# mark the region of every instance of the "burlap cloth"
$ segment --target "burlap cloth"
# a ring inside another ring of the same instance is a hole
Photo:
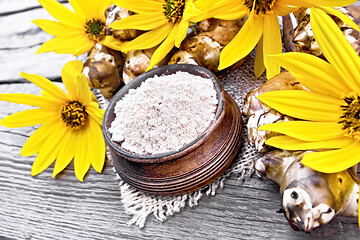
[[[116,175],[115,179],[119,182],[122,203],[126,213],[133,217],[128,222],[128,224],[134,224],[142,228],[145,224],[148,217],[152,214],[160,221],[165,221],[167,217],[179,212],[187,206],[194,207],[198,205],[202,197],[215,195],[218,189],[226,186],[226,180],[229,176],[234,175],[239,179],[239,184],[243,184],[241,180],[249,178],[254,172],[253,166],[255,161],[259,156],[255,149],[249,146],[246,140],[247,134],[245,127],[246,123],[246,119],[244,119],[244,131],[241,148],[230,167],[215,181],[201,189],[194,192],[182,195],[167,197],[148,194],[136,189],[123,181],[113,168]],[[254,51],[246,59],[244,63],[234,72],[219,79],[224,88],[234,99],[241,110],[243,105],[244,99],[247,93],[252,89],[261,85],[265,79],[263,75],[259,80],[255,78],[253,70],[254,56]],[[98,98],[100,106],[105,109],[108,103],[97,90],[95,93]]]

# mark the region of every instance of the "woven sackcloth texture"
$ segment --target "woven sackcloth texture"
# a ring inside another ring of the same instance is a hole
[[[249,146],[246,140],[246,130],[244,125],[244,131],[241,148],[230,167],[215,181],[201,189],[187,194],[176,196],[167,197],[148,194],[136,189],[123,181],[118,175],[114,169],[116,175],[115,179],[119,181],[121,196],[121,201],[126,213],[132,216],[128,224],[135,224],[141,228],[144,226],[147,219],[152,213],[159,221],[164,221],[170,216],[179,212],[187,206],[194,207],[198,205],[202,197],[206,196],[215,195],[218,189],[226,186],[226,180],[230,175],[234,175],[240,180],[249,178],[254,173],[253,166],[255,160],[259,157],[257,152]],[[235,71],[219,79],[224,88],[234,99],[237,103],[240,109],[242,108],[245,96],[251,90],[261,85],[265,78],[256,79],[253,72],[254,52],[252,52],[246,59],[244,63]],[[95,94],[99,101],[101,108],[105,109],[109,102],[95,89]],[[243,182],[239,180],[239,185]],[[245,124],[245,119],[243,119]]]

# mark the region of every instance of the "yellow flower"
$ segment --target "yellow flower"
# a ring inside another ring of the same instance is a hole
[[[105,23],[106,25],[105,10],[111,5],[111,0],[92,0],[91,2],[83,0],[69,0],[74,12],[55,0],[38,0],[41,5],[58,21],[39,19],[32,21],[34,23],[46,32],[56,37],[44,43],[38,50],[37,53],[41,53],[54,51],[58,53],[72,54],[78,56],[87,52],[97,43],[103,44],[111,48],[120,42],[111,36],[107,36],[105,32]]]
[[[53,171],[53,177],[63,170],[73,159],[75,175],[81,181],[82,181],[91,164],[97,172],[101,172],[104,164],[105,156],[105,143],[102,135],[102,131],[101,127],[104,110],[99,109],[98,103],[92,101],[92,94],[89,88],[85,76],[81,74],[83,66],[82,61],[73,61],[66,64],[62,71],[62,80],[67,90],[68,94],[62,90],[56,85],[42,76],[24,73],[20,75],[33,83],[43,89],[42,96],[21,93],[9,94],[0,94],[0,100],[5,101],[39,107],[13,114],[2,119],[0,124],[6,127],[13,128],[42,124],[29,138],[23,147],[20,154],[23,156],[29,156],[38,153],[32,167],[31,173],[33,176],[39,174],[47,168],[56,160]]]
[[[318,149],[323,151],[309,153],[304,156],[302,163],[307,166],[321,172],[330,173],[339,172],[351,167],[360,162],[360,58],[348,42],[338,27],[327,14],[317,9],[311,9],[311,23],[315,37],[328,62],[314,56],[303,53],[286,53],[270,57],[270,59],[277,62],[311,91],[290,90],[278,91],[265,93],[257,97],[266,104],[284,114],[297,118],[302,120],[264,125],[258,129],[267,130],[281,133],[286,135],[271,138],[265,143],[278,148],[296,150]]]
[[[110,24],[109,27],[119,30],[124,29],[135,29],[147,31],[135,39],[125,44],[121,47],[121,51],[125,52],[135,50],[152,48],[159,45],[152,56],[148,70],[152,68],[168,54],[174,46],[179,47],[181,43],[186,36],[190,21],[191,22],[196,22],[201,20],[201,11],[198,10],[193,0],[114,0],[113,2],[118,6],[125,8],[137,14],[135,14]],[[205,2],[200,0],[199,3]]]
[[[210,2],[211,8],[207,13],[207,17],[211,17],[230,20],[244,17],[248,15],[248,18],[244,25],[239,32],[234,38],[222,51],[220,56],[219,71],[230,66],[246,56],[257,46],[254,69],[256,77],[259,77],[266,68],[268,80],[280,72],[280,67],[277,62],[272,61],[267,57],[270,55],[282,53],[282,44],[281,33],[278,16],[284,16],[298,9],[292,6],[303,7],[319,7],[331,14],[335,15],[353,27],[358,29],[357,25],[353,23],[350,19],[343,14],[329,7],[349,5],[356,0],[317,0],[315,1],[301,0],[213,0]]]

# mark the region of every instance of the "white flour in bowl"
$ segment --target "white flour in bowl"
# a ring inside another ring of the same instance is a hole
[[[121,147],[132,152],[139,154],[157,154],[177,150],[196,139],[210,124],[213,119],[214,119],[218,101],[212,80],[184,72],[180,71],[174,74],[165,76],[155,76],[146,80],[136,89],[130,89],[128,93],[122,99],[117,102],[114,110],[116,116],[109,129],[114,141],[121,143]]]

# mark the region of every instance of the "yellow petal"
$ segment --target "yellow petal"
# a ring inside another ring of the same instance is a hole
[[[358,0],[318,0],[314,1],[310,0],[287,0],[287,3],[290,5],[305,7],[309,8],[312,7],[320,6],[333,7],[339,7],[351,5],[353,3],[357,1]]]
[[[148,31],[148,32],[144,33],[133,40],[124,44],[121,50],[125,52],[130,51],[151,48],[159,44],[168,36],[172,29],[174,25],[172,24],[167,24],[163,26],[163,27]]]
[[[185,37],[186,37],[189,24],[189,22],[187,21],[183,21],[182,19],[178,25],[178,31],[175,35],[175,47],[180,48],[180,46]]]
[[[271,131],[287,135],[294,138],[304,141],[321,141],[340,138],[343,137],[346,131],[342,129],[342,125],[335,122],[322,122],[300,121],[288,121],[286,122],[282,122],[264,125],[257,128],[260,130],[264,130]]]
[[[196,0],[198,1],[194,1],[193,4],[196,9],[201,9],[202,12],[207,12],[211,10],[213,8],[217,8],[221,6],[221,5],[218,4],[224,4],[224,2],[228,2],[230,1],[226,1],[208,0]],[[238,4],[233,4],[233,6],[236,6],[240,4]]]
[[[87,19],[86,12],[87,14],[86,10],[86,7],[83,9],[82,10],[83,6],[81,6],[81,2],[84,2],[80,0],[68,0],[68,1],[73,9],[75,13],[78,17],[82,19],[83,22],[86,22],[86,17]]]
[[[105,10],[111,5],[111,1],[109,0],[101,0],[91,1],[90,5],[88,0],[76,0],[74,1],[69,1],[73,8],[74,8],[75,12],[78,12],[81,8],[81,10],[87,17],[105,19]]]
[[[83,65],[84,64],[80,61],[70,61],[62,68],[62,72],[61,74],[62,80],[69,95],[72,100],[76,98],[77,96],[78,87],[76,78],[78,75],[82,75]]]
[[[350,138],[345,137],[334,139],[319,141],[304,141],[284,135],[280,135],[282,136],[278,136],[272,137],[266,141],[266,144],[280,149],[293,150],[302,150],[325,149],[333,149],[342,148],[352,144],[355,140]]]
[[[88,130],[88,125],[76,132],[74,143],[76,143],[76,150],[74,160],[74,167],[75,175],[78,179],[78,180],[82,182],[86,173],[87,173],[90,167],[90,162],[88,158],[87,147],[87,142],[91,139],[87,139],[86,130]]]
[[[79,56],[86,53],[91,50],[91,48],[95,45],[95,41],[93,41],[86,37],[81,37],[75,42],[79,45],[75,46],[74,44],[74,51],[71,53],[75,56]]]
[[[226,11],[221,14],[216,15],[216,18],[226,20],[234,20],[243,18],[247,16],[248,15],[248,11],[242,9],[239,11]]]
[[[39,3],[55,18],[59,21],[66,25],[70,27],[74,27],[83,25],[84,24],[81,18],[73,12],[67,8],[57,1],[55,0],[38,0]]]
[[[163,6],[164,2],[163,1],[149,0],[130,0],[132,1],[126,0],[113,0],[113,3],[118,6],[129,10],[133,12],[139,13],[142,12],[156,12],[159,14],[163,14]]]
[[[77,89],[76,87],[77,94],[75,98],[73,99],[79,101],[82,105],[86,105],[90,104],[92,97],[86,77],[83,75],[79,75],[76,77],[77,85]]]
[[[336,9],[328,7],[317,7],[322,10],[329,14],[337,17],[342,21],[350,26],[354,29],[358,31],[360,31],[359,26],[348,16]]]
[[[355,165],[360,162],[360,157],[359,153],[360,145],[359,140],[350,145],[341,149],[328,151],[318,152],[314,152],[305,154],[301,162],[306,166],[318,171],[326,173],[333,173],[342,171],[347,169]]]
[[[92,4],[93,8],[97,11],[97,13],[105,19],[106,19],[105,14],[106,9],[113,4],[112,1],[113,0],[98,0],[100,1],[95,1],[95,4]],[[81,0],[87,3],[88,5],[88,1],[86,0]]]
[[[301,53],[292,53],[290,52],[272,56],[268,56],[270,60],[277,62],[284,68],[288,70],[293,76],[305,86],[311,90],[323,94],[341,97],[343,93],[349,91],[338,79],[337,74],[329,63],[319,58],[309,54]]]
[[[293,12],[299,8],[297,7],[289,6],[287,2],[287,0],[276,0],[275,3],[275,4],[272,9],[273,11],[274,9],[275,14],[279,16],[285,16]]]
[[[206,19],[202,17],[204,14],[202,10],[200,10],[199,5],[194,4],[199,1],[194,2],[193,0],[186,0],[185,7],[183,13],[182,20],[189,22],[189,21],[196,22]],[[202,2],[204,2],[203,0]],[[200,4],[201,6],[201,3]]]
[[[101,44],[106,46],[107,47],[117,51],[122,51],[123,43],[123,42],[116,38],[112,35],[110,36],[105,36],[107,37],[103,40],[99,42]]]
[[[42,19],[38,19],[31,21],[35,24],[41,28],[45,32],[54,36],[58,36],[69,37],[78,35],[84,33],[84,29],[82,25],[76,26],[76,28],[71,28],[68,26],[62,23],[50,20]]]
[[[282,52],[282,41],[280,27],[278,18],[276,14],[270,14],[264,17],[263,36],[263,42],[264,48],[263,46],[264,63],[266,70],[267,79],[269,79],[280,73],[280,67],[278,63],[271,61],[268,57],[269,55],[278,54]]]
[[[244,8],[245,7],[241,4],[240,4],[235,1],[222,1],[224,2],[217,1],[214,3],[210,3],[207,1],[205,1],[208,8],[206,11],[203,15],[203,19],[212,18],[222,19],[227,20],[233,20],[242,18],[248,15],[248,10]],[[198,1],[194,3],[197,4]]]
[[[54,127],[57,125],[52,121],[53,122],[46,123],[40,126],[28,139],[23,146],[20,153],[21,156],[30,156],[35,154],[39,152],[42,146],[50,134],[51,132],[52,134]]]
[[[27,105],[40,107],[47,108],[51,108],[58,107],[58,102],[52,101],[41,96],[31,94],[17,93],[11,93],[7,94],[0,94],[0,100],[14,103]]]
[[[42,44],[38,50],[37,50],[36,54],[44,53],[49,52],[55,51],[56,53],[71,54],[75,51],[76,47],[75,49],[72,43],[69,44],[69,40],[70,38],[59,37],[55,37],[51,39]]]
[[[88,157],[90,162],[93,167],[97,172],[101,173],[104,166],[105,158],[105,152],[106,150],[104,138],[103,138],[101,126],[91,119],[89,119],[89,127],[87,135],[88,140]]]
[[[345,37],[337,25],[326,13],[321,10],[317,9],[311,9],[311,15],[310,20],[313,31],[317,41],[323,53],[326,58],[338,73],[339,76],[341,76],[341,80],[348,85],[350,89],[360,89],[360,84],[359,80],[360,72],[360,58]]]
[[[103,117],[105,111],[99,108],[98,104],[94,102],[92,102],[92,103],[86,106],[86,111],[92,119],[93,119],[100,125],[102,125]]]
[[[167,19],[162,15],[157,12],[152,12],[154,13],[138,14],[132,15],[130,16],[114,22],[109,25],[110,28],[122,30],[120,29],[132,29],[145,30],[149,30],[157,28],[167,24],[168,23],[168,19]]]
[[[59,122],[52,132],[46,140],[43,145],[41,149],[32,166],[31,173],[32,177],[40,173],[50,166],[51,164],[55,159],[56,158],[59,151],[59,145],[68,130],[64,125],[63,123]]]
[[[241,29],[233,39],[225,46],[221,52],[219,65],[218,69],[221,70],[230,66],[248,55],[254,48],[260,39],[262,35],[263,23],[263,17],[257,17],[251,14],[250,18],[253,17],[252,23],[249,18],[245,23]]]
[[[57,105],[61,105],[65,102],[63,101],[65,100],[57,98],[47,91],[43,90],[40,92],[42,96],[46,99],[46,101],[54,102],[53,108],[54,106],[55,108],[55,103],[59,104]],[[70,99],[69,95],[68,97],[68,101]]]
[[[340,107],[344,102],[340,99],[334,98],[329,96],[307,91],[299,90],[282,90],[280,91],[273,91],[267,92],[257,97],[259,99],[270,107],[275,109],[283,114],[291,116],[297,118],[306,120],[317,121],[332,121],[337,122],[339,118],[341,111]]]
[[[34,74],[30,74],[22,72],[20,75],[22,77],[28,80],[36,85],[42,89],[48,92],[55,97],[63,100],[64,101],[68,100],[69,98],[69,96],[62,90],[56,85],[46,78],[39,75]]]
[[[57,53],[68,54],[72,54],[76,56],[78,56],[90,50],[92,46],[94,46],[95,42],[89,39],[86,35],[82,34],[77,35],[79,36],[71,37],[72,38],[64,37],[55,37],[44,43],[41,46],[36,53],[36,54],[54,51]]]
[[[56,177],[55,176],[66,168],[72,160],[74,156],[74,154],[76,150],[74,147],[75,146],[74,141],[74,136],[73,131],[69,131],[64,137],[60,143],[59,147],[59,151],[57,157],[54,167],[52,177]]]
[[[259,78],[265,70],[264,60],[263,55],[263,37],[261,37],[258,44],[257,43],[256,52],[254,66],[254,71],[256,78]]]
[[[46,110],[39,108],[35,109],[32,109],[19,112],[15,113],[4,118],[0,121],[0,125],[10,128],[14,128],[30,126],[41,124],[57,117],[58,118],[60,119],[60,113],[58,117],[55,112]]]
[[[72,101],[78,101],[83,105],[85,105],[90,104],[91,100],[91,93],[89,88],[88,83],[84,75],[82,74],[83,64],[81,61],[70,61],[63,67],[62,74],[63,81],[67,90],[68,91]]]
[[[178,32],[179,24],[175,24],[175,25],[167,37],[157,48],[153,54],[151,58],[149,66],[147,69],[147,71],[151,69],[165,57],[172,49],[174,47],[176,34]]]

